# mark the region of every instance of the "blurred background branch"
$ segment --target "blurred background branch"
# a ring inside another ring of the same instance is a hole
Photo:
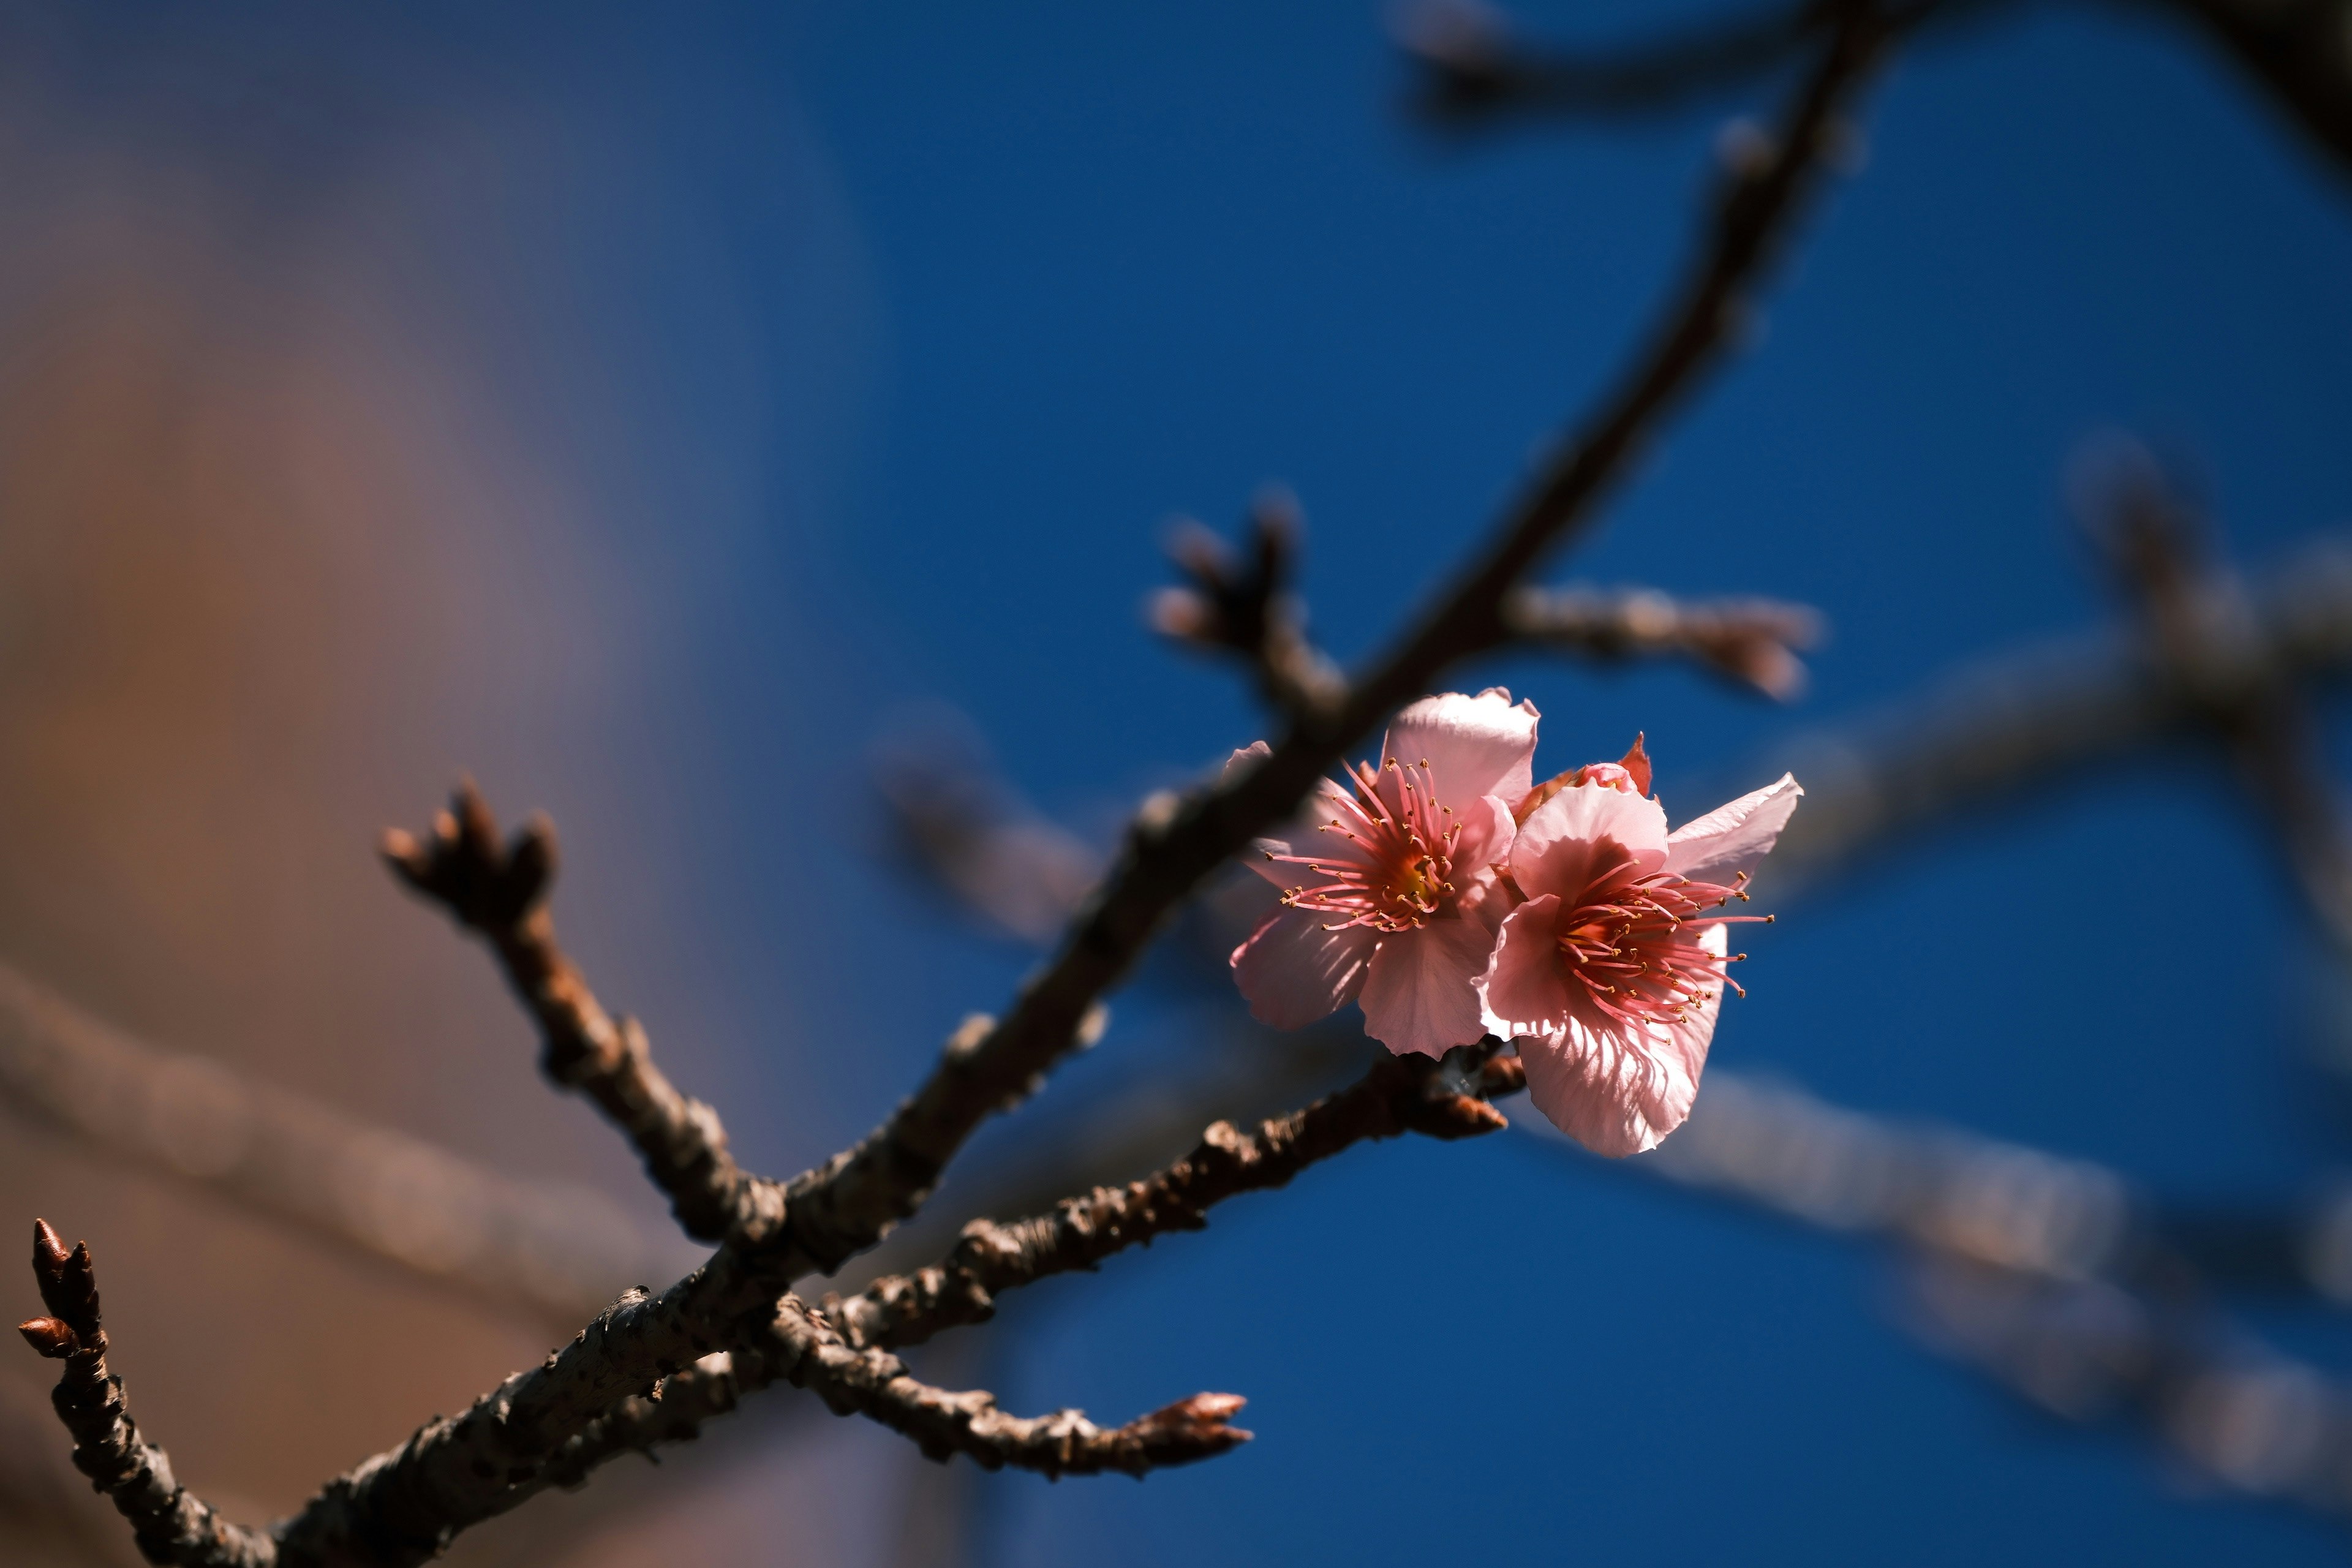
[[[1779,894],[1811,888],[1874,853],[1960,814],[1996,806],[2016,792],[2209,734],[2210,715],[2197,693],[2143,655],[2138,633],[2119,628],[2033,645],[1964,665],[1929,689],[1838,728],[1801,731],[1769,752],[1774,762],[1800,767],[1809,799],[1759,879]],[[2242,637],[2228,647],[2232,681],[2331,686],[2352,668],[2352,547],[2322,541],[2256,577],[2249,590]]]
[[[200,1188],[505,1313],[521,1313],[537,1328],[569,1333],[629,1284],[672,1277],[698,1255],[678,1239],[651,1235],[604,1195],[578,1185],[520,1182],[403,1132],[363,1121],[193,1054],[169,1051],[131,1039],[13,969],[0,964],[0,1111],[79,1145],[90,1154]]]

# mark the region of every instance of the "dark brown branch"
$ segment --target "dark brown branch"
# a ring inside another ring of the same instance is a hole
[[[82,1243],[68,1253],[58,1235],[45,1221],[35,1221],[33,1268],[47,1314],[20,1323],[19,1331],[40,1355],[64,1363],[51,1404],[74,1440],[73,1463],[132,1525],[135,1542],[149,1562],[185,1568],[268,1568],[277,1561],[276,1543],[268,1534],[229,1523],[175,1481],[167,1455],[142,1439],[126,1406],[121,1379],[110,1373],[105,1358],[108,1348],[89,1249]]]
[[[1477,0],[1430,0],[1405,12],[1398,41],[1420,74],[1412,105],[1426,119],[1442,125],[1465,128],[1516,116],[1594,120],[1673,111],[1753,84],[1788,67],[1832,26],[1835,5],[1807,0],[1727,16],[1614,49],[1571,50],[1520,38],[1501,15]],[[2181,17],[2236,62],[2341,174],[2352,174],[2352,53],[2342,43],[2352,22],[2352,0],[2139,0],[2140,6]],[[1890,19],[1905,26],[1970,19],[2002,8],[2021,8],[2017,0],[1908,0],[1890,9]]]
[[[1424,120],[1460,130],[1514,117],[1597,120],[1668,113],[1753,86],[1795,64],[1837,28],[1843,8],[1833,0],[1802,0],[1685,24],[1624,47],[1579,49],[1537,44],[1519,36],[1501,13],[1478,0],[1426,0],[1402,14],[1397,42],[1419,72],[1412,106]],[[1905,0],[1883,9],[1887,25],[1899,29],[2013,4],[2015,0]]]
[[[329,1483],[299,1514],[277,1526],[283,1563],[360,1568],[415,1568],[438,1555],[459,1531],[513,1508],[545,1488],[549,1464],[566,1444],[614,1405],[723,1347],[719,1333],[758,1306],[756,1292],[716,1261],[656,1298],[631,1290],[565,1347],[480,1397],[460,1417],[430,1421],[403,1444]]]
[[[1297,714],[1288,733],[1262,763],[1223,784],[1139,819],[1119,860],[1043,971],[1027,984],[1010,1013],[967,1048],[951,1051],[913,1097],[857,1146],[795,1181],[791,1193],[790,1243],[774,1268],[779,1276],[836,1267],[919,1207],[950,1159],[985,1116],[1019,1099],[1076,1044],[1082,1021],[1129,970],[1171,910],[1212,871],[1291,810],[1355,741],[1456,664],[1508,639],[1503,600],[1526,573],[1576,532],[1634,458],[1655,426],[1721,358],[1744,317],[1748,294],[1809,190],[1844,109],[1887,39],[1888,26],[1874,5],[1843,5],[1833,37],[1761,155],[1727,174],[1714,203],[1710,237],[1700,262],[1627,377],[1596,416],[1545,466],[1487,548],[1424,613],[1415,627],[1328,711]]]
[[[1151,1419],[1104,1433],[1068,1414],[1024,1422],[996,1412],[983,1394],[945,1394],[884,1368],[870,1348],[848,1344],[829,1325],[795,1322],[798,1307],[755,1309],[761,1278],[724,1248],[705,1270],[654,1300],[633,1293],[572,1345],[478,1402],[465,1418],[432,1424],[402,1449],[374,1460],[331,1488],[287,1528],[289,1562],[337,1561],[330,1553],[363,1542],[368,1563],[420,1563],[436,1547],[424,1528],[438,1519],[442,1540],[552,1485],[573,1485],[612,1454],[688,1437],[746,1394],[781,1380],[816,1389],[837,1409],[852,1407],[912,1435],[931,1452],[941,1443],[986,1463],[1073,1472],[1184,1462],[1232,1445],[1207,1426]],[[1489,1108],[1454,1093],[1455,1083],[1483,1096],[1516,1089],[1515,1063],[1462,1059],[1439,1075],[1434,1063],[1396,1069],[1420,1086],[1418,1100],[1386,1107],[1410,1129],[1454,1137],[1502,1125]],[[1266,1185],[1286,1159],[1338,1152],[1331,1123],[1318,1124],[1301,1149],[1275,1149],[1263,1171],[1243,1173],[1234,1191]],[[1377,1110],[1346,1141],[1376,1134]]]
[[[1507,1125],[1486,1100],[1524,1086],[1517,1058],[1489,1059],[1491,1040],[1483,1047],[1459,1047],[1442,1062],[1423,1057],[1382,1057],[1358,1084],[1287,1116],[1268,1120],[1247,1136],[1223,1121],[1210,1127],[1191,1154],[1146,1179],[1064,1200],[1051,1214],[1009,1223],[974,1220],[944,1263],[877,1281],[856,1297],[826,1299],[824,1312],[853,1345],[884,1347],[915,1345],[949,1328],[992,1317],[997,1295],[1054,1274],[1095,1268],[1112,1254],[1171,1232],[1204,1229],[1211,1206],[1242,1193],[1281,1187],[1307,1167],[1362,1142],[1416,1132],[1447,1141],[1480,1135]]]
[[[699,1439],[703,1425],[737,1410],[744,1395],[768,1384],[767,1365],[752,1350],[717,1352],[667,1378],[647,1392],[621,1400],[565,1443],[551,1461],[542,1478],[545,1484],[572,1489],[584,1485],[593,1468],[632,1451],[652,1458],[656,1447]],[[752,1370],[753,1380],[748,1386],[738,1366]]]
[[[1594,118],[1666,110],[1745,86],[1792,62],[1831,26],[1834,7],[1809,0],[1692,26],[1611,53],[1579,54],[1536,47],[1517,37],[1500,14],[1475,0],[1430,0],[1402,13],[1397,41],[1422,71],[1415,106],[1423,115],[1445,124],[1488,120],[1508,111],[1535,111]]]
[[[17,972],[0,964],[0,1107],[114,1158],[201,1187],[511,1312],[519,1305],[566,1334],[634,1279],[671,1277],[691,1262],[675,1237],[650,1237],[616,1206],[584,1188],[521,1183],[403,1132],[365,1122],[203,1058],[137,1041]]]
[[[2167,8],[2191,19],[2234,56],[2336,165],[2339,174],[2352,174],[2352,52],[2344,40],[2352,34],[2352,5],[2344,0],[2160,0]]]
[[[557,942],[545,900],[556,870],[557,852],[551,824],[538,816],[503,846],[494,816],[469,781],[463,784],[425,842],[397,829],[383,836],[383,853],[398,876],[491,945],[511,985],[540,1026],[544,1047],[541,1068],[552,1081],[585,1093],[627,1134],[688,1236],[707,1242],[739,1236],[758,1245],[777,1230],[782,1217],[782,1188],[738,1167],[715,1110],[679,1092],[653,1062],[645,1035],[635,1020],[609,1016]]]
[[[1290,588],[1296,567],[1299,522],[1295,502],[1284,492],[1263,495],[1251,512],[1240,562],[1218,537],[1195,522],[1182,525],[1171,545],[1171,554],[1189,580],[1188,587],[1164,589],[1152,602],[1151,621],[1162,634],[1201,648],[1236,655],[1251,666],[1263,700],[1276,711],[1291,714],[1321,710],[1337,703],[1345,689],[1343,677],[1307,637],[1303,607]]]
[[[1514,638],[1609,662],[1661,658],[1685,658],[1769,697],[1787,701],[1802,689],[1805,671],[1796,652],[1821,640],[1822,616],[1808,606],[1755,598],[1680,602],[1650,588],[1605,592],[1587,587],[1516,590],[1506,602],[1505,616]]]
[[[32,1563],[55,1568],[114,1568],[126,1559],[121,1521],[105,1500],[97,1497],[58,1442],[58,1418],[45,1394],[12,1377],[0,1377],[0,1537]]]
[[[941,1460],[961,1452],[991,1470],[1009,1466],[1048,1475],[1121,1472],[1136,1476],[1213,1457],[1247,1441],[1252,1435],[1227,1423],[1244,1402],[1231,1394],[1199,1394],[1111,1430],[1097,1428],[1074,1409],[1034,1418],[1011,1417],[983,1391],[951,1393],[920,1384],[887,1352],[854,1349],[818,1314],[787,1295],[771,1326],[768,1355],[786,1380],[816,1393],[837,1414],[862,1414],[912,1438],[928,1457]]]
[[[1011,1416],[985,1391],[950,1392],[915,1380],[895,1354],[849,1343],[821,1313],[787,1294],[756,1342],[666,1380],[655,1395],[628,1401],[590,1426],[560,1454],[551,1479],[576,1485],[593,1466],[619,1454],[695,1438],[703,1422],[733,1409],[743,1395],[781,1381],[811,1390],[838,1415],[862,1415],[912,1438],[927,1457],[940,1461],[962,1453],[990,1470],[1009,1467],[1055,1476],[1115,1471],[1136,1475],[1212,1458],[1250,1439],[1251,1434],[1228,1424],[1244,1402],[1231,1394],[1198,1394],[1116,1429],[1100,1429],[1072,1409],[1031,1418]]]

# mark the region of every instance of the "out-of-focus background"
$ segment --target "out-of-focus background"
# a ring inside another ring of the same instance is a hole
[[[544,1352],[596,1273],[504,1293],[480,1240],[367,1232],[404,1192],[502,1173],[528,1213],[593,1234],[614,1270],[690,1262],[611,1131],[535,1078],[533,1040],[478,951],[391,886],[370,847],[468,770],[506,812],[547,807],[568,849],[557,918],[603,995],[645,1020],[674,1078],[719,1107],[749,1163],[782,1173],[822,1158],[894,1101],[964,1012],[998,1005],[1032,958],[894,864],[874,758],[952,745],[1098,843],[1139,798],[1263,732],[1242,682],[1152,641],[1138,616],[1172,513],[1227,522],[1276,479],[1304,502],[1316,630],[1343,659],[1370,649],[1486,524],[1537,446],[1606,383],[1682,258],[1728,100],[1662,117],[1445,134],[1406,112],[1412,74],[1370,5],[1110,14],[1081,5],[331,8],[257,5],[5,6],[0,36],[0,987],[63,1032],[180,1054],[170,1102],[113,1118],[142,1159],[47,1110],[0,1119],[0,1217],[90,1239],[133,1406],[191,1486],[257,1520]],[[630,1460],[461,1544],[473,1563],[1006,1563],[1480,1560],[2332,1562],[2343,1521],[2256,1502],[2135,1426],[2050,1420],[1972,1367],[1927,1354],[1885,1257],[1517,1139],[1377,1146],[1219,1212],[1213,1228],[1027,1293],[990,1330],[911,1358],[927,1375],[1118,1420],[1201,1387],[1249,1394],[1253,1446],[1141,1485],[929,1471],[895,1438],[780,1391],[658,1472]],[[2006,10],[1906,54],[1874,99],[1865,162],[1809,225],[1750,353],[1696,405],[1565,574],[1815,604],[1834,627],[1801,706],[1775,709],[1675,668],[1612,676],[1532,658],[1465,673],[1535,699],[1549,767],[1614,755],[1643,730],[1677,820],[1755,784],[1792,734],[1909,702],[1957,666],[2114,615],[2065,499],[2083,443],[2128,426],[2193,479],[2239,561],[2276,560],[2352,514],[2352,184],[2187,27],[2134,9]],[[1717,1068],[2087,1160],[2208,1210],[2298,1205],[2352,1169],[2345,996],[2221,759],[2185,747],[2069,771],[1791,889],[1716,1042]],[[66,1488],[40,1362],[0,1354],[0,1533],[64,1563],[128,1561],[128,1535]],[[222,1186],[266,1117],[191,1058],[474,1163],[401,1144],[288,1222]],[[1139,985],[1039,1108],[1130,1105],[1183,1074],[1223,1015],[1181,987]],[[2233,1320],[2316,1369],[2352,1372],[2343,1309],[2292,1290],[2232,1302]],[[1706,8],[1528,4],[1513,13],[1537,37],[1607,41]],[[972,1159],[999,1169],[1100,1129],[1071,1116],[991,1128]],[[233,1148],[173,1130],[227,1096]]]

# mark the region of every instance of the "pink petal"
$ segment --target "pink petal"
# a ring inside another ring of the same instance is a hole
[[[1324,916],[1315,911],[1285,909],[1269,917],[1230,957],[1237,985],[1258,1021],[1278,1028],[1298,1028],[1326,1016],[1355,996],[1364,984],[1366,972],[1381,937],[1365,927],[1326,931]]]
[[[1502,921],[1523,902],[1509,883],[1490,870],[1460,886],[1454,906],[1461,918],[1480,921],[1490,932],[1498,932]]]
[[[1559,1039],[1523,1038],[1518,1042],[1532,1102],[1553,1124],[1592,1152],[1615,1159],[1651,1149],[1685,1121],[1695,1100],[1719,1007],[1721,986],[1682,1024],[1668,1029],[1640,1029],[1608,1020],[1599,1026],[1577,1016]],[[1724,952],[1727,928],[1719,924],[1702,934],[1701,942],[1710,952]]]
[[[1360,998],[1367,1020],[1365,1031],[1396,1054],[1442,1055],[1448,1048],[1477,1040],[1486,1033],[1473,982],[1486,972],[1494,937],[1483,923],[1469,920],[1438,920],[1420,928],[1382,936]]]
[[[1517,831],[1507,804],[1500,796],[1487,795],[1456,809],[1456,819],[1463,829],[1455,846],[1453,859],[1456,882],[1466,891],[1470,881],[1490,867],[1507,861]]]
[[[1726,986],[1718,981],[1708,996],[1690,1009],[1684,1022],[1671,1026],[1660,1054],[1671,1058],[1679,1077],[1689,1083],[1693,1097],[1706,1066]],[[1720,956],[1728,953],[1728,927],[1719,922],[1704,930],[1697,939],[1702,949]],[[1658,1130],[1661,1137],[1679,1126],[1690,1110],[1686,1100]]]
[[[1556,938],[1563,903],[1557,895],[1546,894],[1528,900],[1503,920],[1490,963],[1479,984],[1485,1029],[1505,1038],[1539,1034],[1555,1035],[1565,1029],[1572,1004],[1570,984],[1561,973]]]
[[[1459,810],[1480,795],[1495,795],[1514,802],[1532,787],[1531,762],[1536,746],[1538,712],[1529,701],[1513,704],[1507,689],[1493,687],[1475,697],[1454,692],[1425,698],[1405,708],[1391,725],[1380,758],[1411,765],[1426,760],[1430,764],[1438,801]]]
[[[1601,783],[1566,786],[1537,808],[1518,827],[1509,860],[1513,876],[1524,894],[1556,893],[1573,899],[1590,883],[1599,844],[1611,840],[1633,853],[1646,870],[1656,869],[1665,859],[1668,843],[1664,812],[1655,801]]]
[[[1592,1152],[1612,1158],[1621,1158],[1654,1147],[1663,1135],[1650,1119],[1670,1092],[1664,1068],[1632,1037],[1612,1030],[1597,1030],[1577,1019],[1565,1038],[1558,1043],[1526,1038],[1519,1044],[1532,1104],[1559,1129]]]
[[[1726,884],[1740,872],[1751,872],[1773,846],[1804,793],[1790,774],[1785,774],[1777,783],[1745,795],[1675,830],[1669,838],[1666,868],[1685,878]]]

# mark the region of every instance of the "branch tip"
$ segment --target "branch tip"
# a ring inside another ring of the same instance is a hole
[[[1160,1464],[1178,1464],[1213,1457],[1254,1439],[1254,1432],[1229,1425],[1229,1419],[1245,1406],[1247,1399],[1238,1394],[1202,1392],[1171,1404],[1136,1420],[1127,1429],[1148,1458]]]
[[[712,1109],[682,1094],[656,1066],[643,1027],[608,1014],[559,944],[545,903],[560,862],[555,830],[545,814],[533,814],[511,837],[502,840],[496,816],[469,778],[460,782],[425,844],[396,830],[383,837],[385,858],[405,882],[485,941],[496,954],[509,982],[541,1029],[543,1071],[552,1082],[584,1093],[630,1137],[654,1183],[669,1197],[682,1227],[698,1241],[736,1239],[761,1246],[773,1239],[784,1218],[780,1189],[742,1170],[730,1153],[721,1122]]]
[[[33,1264],[37,1277],[43,1283],[44,1293],[62,1279],[63,1271],[68,1260],[68,1252],[58,1232],[45,1219],[37,1218],[34,1225]]]

